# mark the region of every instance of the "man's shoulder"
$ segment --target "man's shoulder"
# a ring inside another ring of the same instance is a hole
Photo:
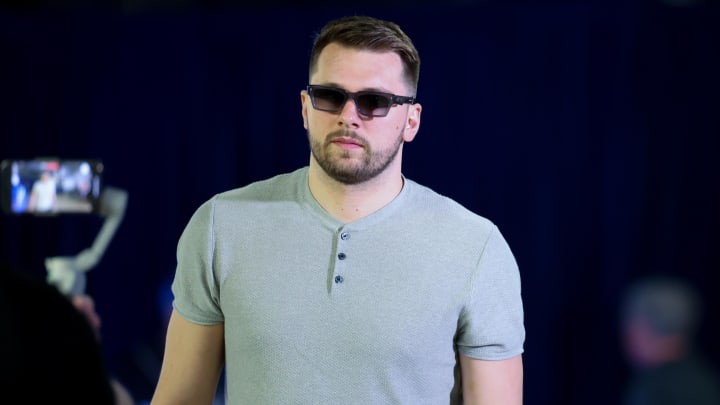
[[[451,197],[442,194],[434,190],[429,187],[418,183],[411,180],[407,180],[410,186],[411,200],[424,215],[430,215],[438,220],[449,221],[454,221],[469,226],[479,226],[485,229],[491,229],[494,225],[491,220],[473,211]]]
[[[214,202],[226,202],[248,200],[261,201],[287,197],[295,194],[298,188],[306,177],[306,168],[301,168],[291,172],[279,174],[269,178],[253,182],[244,186],[222,192],[213,197]]]
[[[267,210],[286,210],[292,205],[296,205],[303,197],[302,187],[306,182],[306,170],[302,168],[292,172],[280,174],[263,180],[259,180],[237,188],[217,193],[202,203],[195,211],[193,215],[194,221],[201,224],[219,216],[225,220],[229,218],[251,218],[259,212],[267,213]]]

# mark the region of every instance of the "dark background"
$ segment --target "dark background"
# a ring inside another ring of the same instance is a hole
[[[644,275],[669,272],[693,282],[704,296],[708,315],[701,331],[701,346],[713,361],[720,359],[720,327],[717,322],[720,227],[720,140],[720,8],[716,2],[649,1],[361,2],[351,5],[317,2],[271,2],[249,5],[238,2],[115,2],[99,8],[92,3],[16,2],[0,12],[0,159],[45,156],[101,158],[105,163],[105,184],[129,191],[126,217],[98,266],[88,273],[88,286],[103,320],[102,338],[109,366],[139,400],[149,400],[158,373],[177,239],[193,211],[213,194],[306,165],[309,154],[300,113],[300,91],[307,83],[307,62],[313,34],[326,20],[348,14],[368,14],[397,21],[414,40],[422,59],[419,98],[424,108],[421,132],[405,150],[404,175],[453,198],[497,223],[513,248],[521,269],[526,316],[525,404],[616,404],[629,372],[618,342],[617,307],[626,284]],[[1,216],[0,259],[43,277],[45,256],[74,255],[92,243],[103,222],[98,216],[76,215],[48,218]]]

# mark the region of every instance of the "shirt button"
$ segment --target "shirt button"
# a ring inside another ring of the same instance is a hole
[[[339,260],[345,260],[346,258],[346,254],[341,252],[342,253],[339,253],[337,257],[338,257]]]
[[[341,239],[344,240],[348,240],[350,238],[350,234],[347,232],[342,232],[340,236]]]
[[[335,283],[337,283],[338,284],[343,282],[344,280],[344,278],[342,276],[338,275],[336,276],[335,277]]]

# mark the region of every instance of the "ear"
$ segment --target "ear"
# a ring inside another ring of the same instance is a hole
[[[309,101],[310,103],[309,96],[306,90],[302,90],[300,94],[301,96],[301,112],[303,120],[303,125],[306,130],[308,129],[308,119],[307,112]]]
[[[403,140],[406,142],[411,142],[414,138],[419,130],[420,124],[420,120],[422,108],[421,104],[417,103],[410,106],[406,123],[403,134]]]

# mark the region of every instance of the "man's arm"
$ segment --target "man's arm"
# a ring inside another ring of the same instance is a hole
[[[158,383],[151,402],[152,405],[212,404],[217,388],[219,379],[224,363],[224,324],[206,326],[191,323],[173,310],[169,323],[162,366]]]
[[[523,367],[521,355],[505,360],[492,361],[486,360],[479,360],[460,355],[460,361],[462,376],[462,391],[465,405],[521,405],[523,396]]]

